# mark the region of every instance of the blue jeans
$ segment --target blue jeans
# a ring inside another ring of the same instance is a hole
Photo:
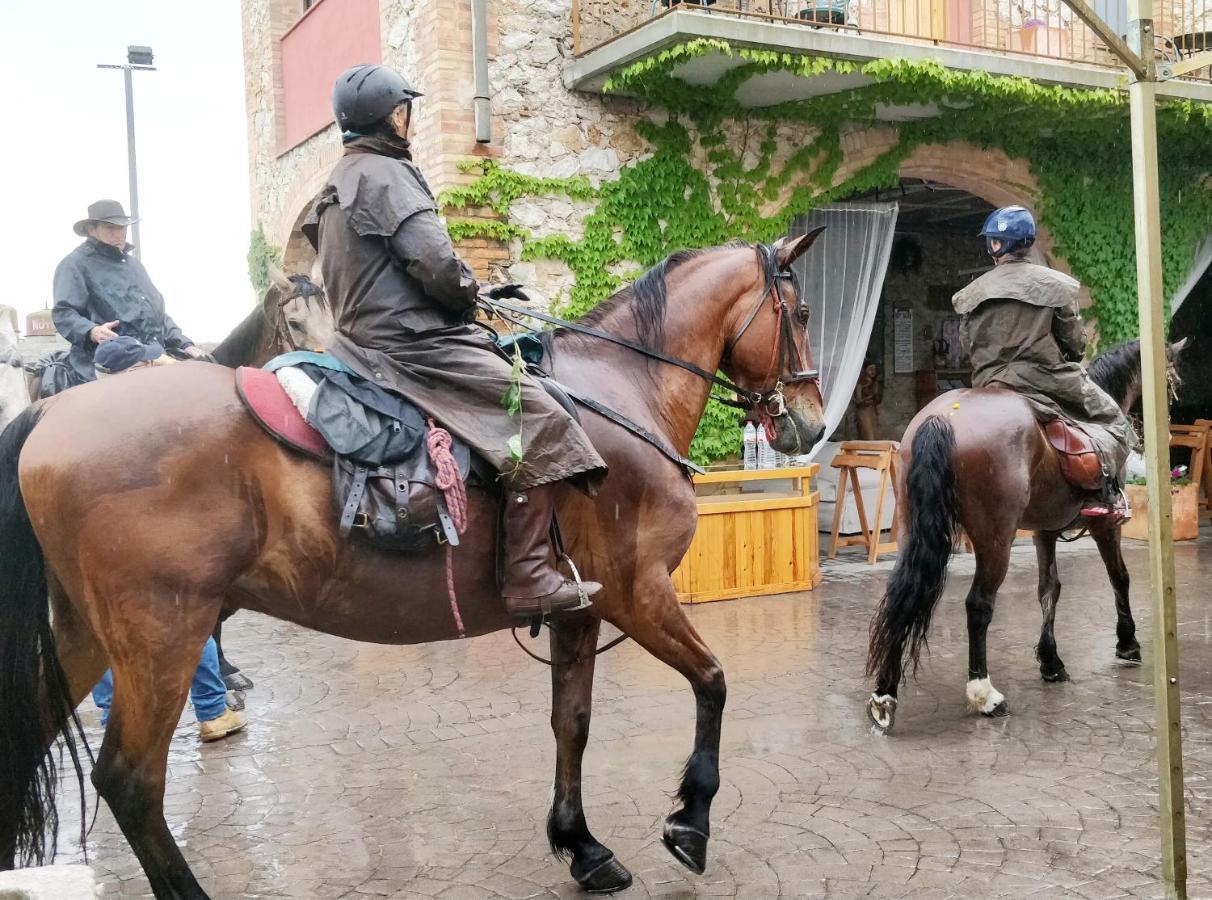
[[[190,696],[193,703],[196,717],[199,723],[219,718],[226,710],[226,688],[221,676],[216,643],[212,637],[207,639],[203,648],[199,664],[194,674],[190,690]],[[93,700],[101,711],[101,723],[103,728],[107,723],[113,695],[113,683],[112,670],[108,670],[92,692]]]

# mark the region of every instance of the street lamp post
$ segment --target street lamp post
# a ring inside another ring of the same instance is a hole
[[[127,49],[127,63],[119,65],[111,64],[98,64],[98,68],[122,70],[124,77],[127,135],[130,215],[136,220],[132,227],[133,232],[134,254],[139,257],[141,250],[139,216],[135,137],[132,72],[136,70],[155,71],[153,64],[154,56],[151,47],[130,45]]]

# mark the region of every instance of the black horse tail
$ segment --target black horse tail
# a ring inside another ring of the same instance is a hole
[[[907,478],[908,521],[906,534],[900,536],[900,552],[886,589],[871,623],[867,675],[877,677],[877,691],[893,693],[901,679],[906,646],[916,674],[921,649],[925,645],[933,611],[944,589],[948,562],[959,532],[959,510],[953,463],[955,436],[949,421],[932,415],[919,428],[912,442],[912,459]]]
[[[40,865],[54,857],[58,822],[55,800],[59,764],[51,750],[54,736],[62,730],[83,792],[83,773],[74,732],[63,727],[71,717],[77,732],[83,737],[57,653],[50,623],[49,595],[44,558],[22,497],[18,481],[18,457],[42,413],[36,405],[22,412],[0,435],[0,870],[12,868],[15,864]]]

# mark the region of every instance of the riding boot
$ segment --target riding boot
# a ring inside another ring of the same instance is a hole
[[[554,514],[554,485],[542,485],[524,493],[507,494],[504,518],[504,543],[506,567],[502,592],[508,611],[515,616],[528,617],[573,609],[582,606],[582,600],[595,594],[602,588],[597,582],[582,581],[580,585],[562,575],[552,566],[552,550],[549,536]]]

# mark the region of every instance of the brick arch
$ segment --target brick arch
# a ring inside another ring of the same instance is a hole
[[[283,268],[290,273],[309,273],[315,258],[314,252],[300,229],[314,198],[326,182],[331,171],[341,156],[341,143],[326,142],[318,145],[308,156],[307,165],[280,194],[283,198],[278,220],[273,230],[273,243],[283,248]]]
[[[1000,150],[983,148],[970,143],[957,141],[948,144],[919,146],[900,166],[899,173],[905,177],[921,178],[963,190],[997,207],[1021,205],[1033,210],[1039,205],[1040,189],[1025,159],[1010,157]],[[1048,264],[1069,273],[1068,263],[1053,253],[1054,241],[1045,226],[1039,225],[1036,243],[1037,250]]]

